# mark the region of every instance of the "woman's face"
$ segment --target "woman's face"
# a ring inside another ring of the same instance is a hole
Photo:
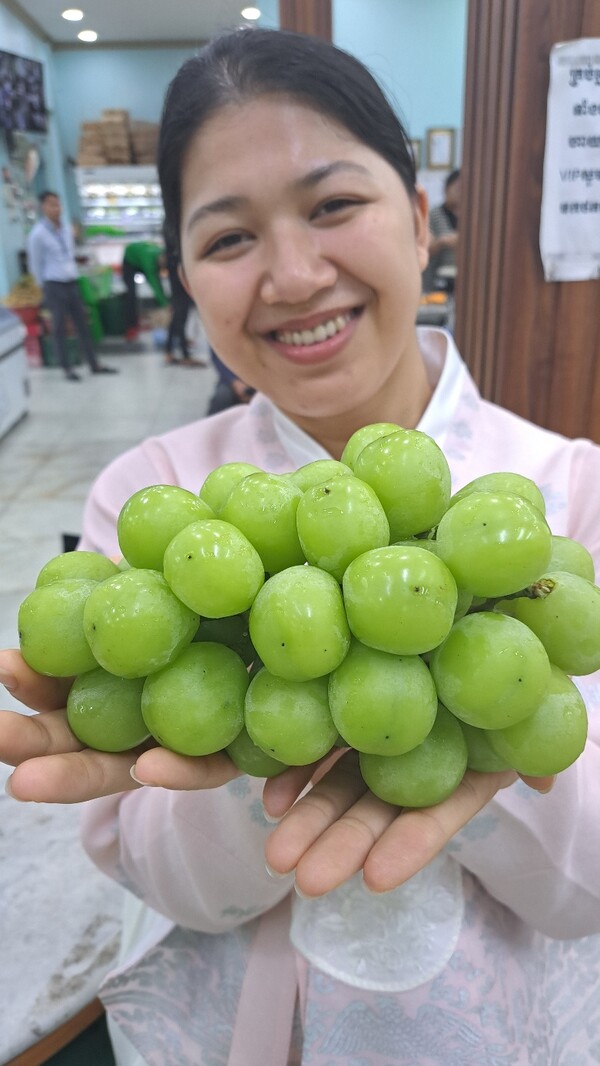
[[[211,345],[233,372],[297,419],[334,418],[360,405],[372,408],[375,400],[400,390],[409,395],[414,367],[421,366],[414,326],[421,288],[421,273],[428,259],[425,197],[410,198],[397,172],[380,156],[331,119],[291,100],[262,96],[246,104],[226,106],[204,125],[189,147],[183,166],[181,232],[183,277],[198,308]]]

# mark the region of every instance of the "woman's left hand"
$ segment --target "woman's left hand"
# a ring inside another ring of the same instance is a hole
[[[483,773],[467,771],[461,783],[451,796],[435,806],[418,809],[402,809],[378,799],[366,787],[361,777],[356,752],[346,751],[339,756],[324,774],[314,767],[298,767],[268,781],[263,792],[266,814],[272,818],[284,816],[267,840],[266,857],[269,867],[281,875],[295,870],[296,884],[301,893],[310,897],[319,896],[337,887],[362,869],[366,887],[373,892],[386,892],[402,884],[433,860],[457,832],[492,799],[496,792],[513,784],[519,776],[515,772]],[[524,782],[543,793],[552,787],[553,777],[531,778],[523,777]],[[312,780],[313,784],[305,794],[297,798]]]

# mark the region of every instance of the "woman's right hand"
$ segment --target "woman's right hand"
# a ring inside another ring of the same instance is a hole
[[[18,650],[0,651],[0,678],[15,699],[39,713],[28,716],[15,711],[0,711],[0,760],[15,767],[6,788],[14,798],[25,801],[73,803],[134,789],[145,783],[170,789],[203,789],[216,787],[240,775],[230,759],[222,753],[196,758],[179,755],[158,746],[143,745],[137,749],[115,754],[84,748],[68,727],[65,705],[71,681],[41,676],[27,666]]]

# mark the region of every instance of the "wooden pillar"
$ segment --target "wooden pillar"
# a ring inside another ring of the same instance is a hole
[[[280,28],[304,33],[320,37],[331,42],[332,28],[331,0],[279,0],[279,14]]]
[[[540,216],[550,49],[554,43],[585,37],[600,37],[600,2],[591,0],[469,0],[462,190],[455,332],[457,342],[485,396],[539,424],[571,436],[588,436],[600,443],[600,280],[550,283],[544,280],[539,247]]]

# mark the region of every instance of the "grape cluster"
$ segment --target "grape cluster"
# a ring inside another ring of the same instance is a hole
[[[314,461],[289,474],[275,475],[243,462],[224,463],[210,473],[197,494],[176,486],[154,485],[132,494],[119,513],[117,532],[123,558],[119,565],[94,552],[63,553],[47,563],[19,610],[20,649],[29,665],[44,675],[75,677],[66,705],[70,728],[83,744],[105,751],[128,750],[148,739],[183,755],[203,756],[225,749],[239,770],[258,777],[274,776],[289,766],[311,764],[339,745],[356,750],[364,782],[379,797],[398,806],[419,807],[438,803],[454,791],[468,768],[482,772],[508,769],[537,777],[562,771],[582,753],[587,733],[586,705],[571,677],[600,669],[600,596],[589,551],[575,540],[551,534],[541,492],[533,481],[516,473],[489,473],[452,495],[449,466],[439,446],[426,434],[386,422],[365,426],[350,438],[341,458]]]

